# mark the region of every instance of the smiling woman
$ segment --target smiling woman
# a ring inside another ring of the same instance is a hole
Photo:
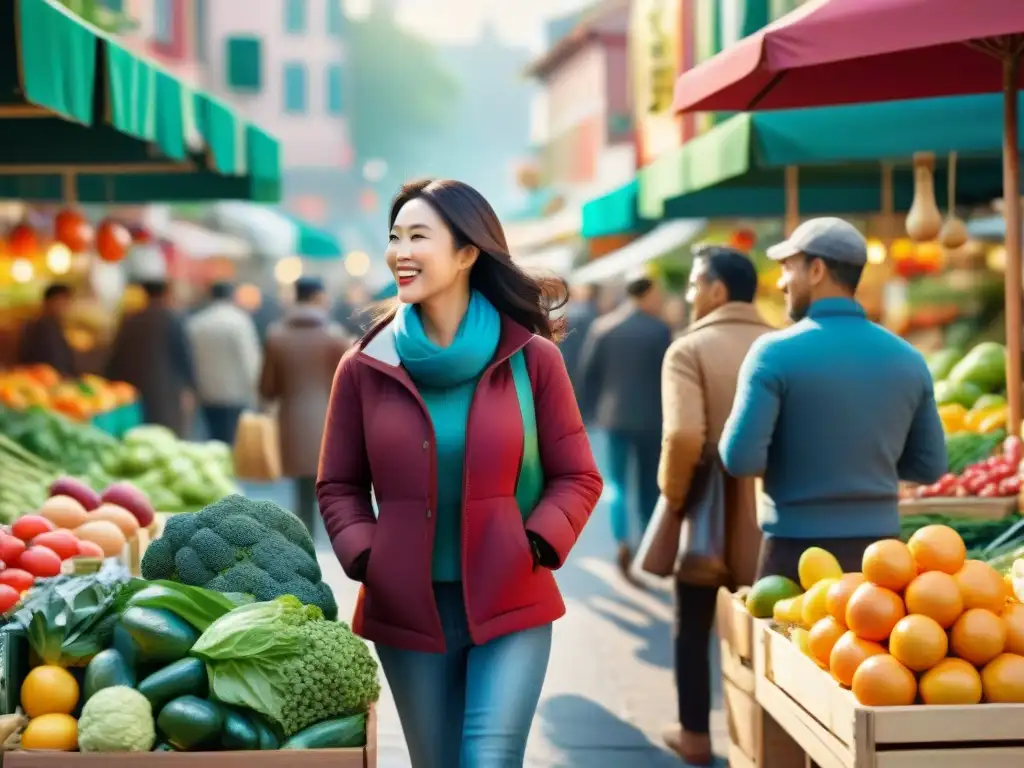
[[[457,181],[422,181],[405,185],[392,203],[387,263],[397,281],[398,298],[337,369],[323,442],[318,487],[321,512],[336,554],[347,575],[365,584],[352,627],[374,643],[394,696],[415,768],[516,768],[521,767],[550,652],[552,622],[566,610],[551,571],[563,564],[599,498],[602,486],[562,357],[552,340],[559,327],[548,313],[565,302],[565,283],[526,276],[511,260],[503,230],[490,204],[472,187]]]

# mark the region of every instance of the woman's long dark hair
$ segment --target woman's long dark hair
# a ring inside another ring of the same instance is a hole
[[[472,244],[481,252],[470,272],[470,286],[481,293],[501,313],[540,336],[557,341],[561,336],[563,320],[551,318],[550,313],[566,304],[569,293],[565,281],[556,277],[536,277],[528,274],[512,261],[503,228],[493,208],[477,190],[465,183],[453,180],[421,180],[405,183],[392,201],[389,219],[389,228],[393,226],[398,213],[406,203],[418,198],[427,202],[438,214],[451,232],[456,249]],[[377,314],[376,326],[388,323],[397,311],[397,299],[387,303]]]

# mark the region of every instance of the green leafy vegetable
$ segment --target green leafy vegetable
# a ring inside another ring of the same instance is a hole
[[[239,606],[251,602],[255,599],[245,595],[221,593],[168,580],[149,581],[142,579],[133,579],[122,587],[115,600],[116,610],[121,613],[130,607],[137,607],[168,610],[186,621],[202,633],[218,619]]]

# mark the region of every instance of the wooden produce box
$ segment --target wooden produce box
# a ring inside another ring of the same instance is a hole
[[[1018,500],[1015,496],[986,498],[972,497],[954,498],[940,497],[900,500],[898,512],[902,515],[938,515],[979,520],[1001,520],[1018,512]]]
[[[747,612],[744,602],[745,590],[733,594],[726,588],[721,588],[718,593],[716,620],[720,640],[723,698],[729,736],[728,761],[730,768],[789,768],[802,758],[796,747],[765,714],[755,699],[754,648],[760,625],[768,622],[755,619]]]
[[[766,624],[760,628],[755,653],[755,690],[758,703],[804,753],[802,761],[789,763],[794,768],[813,765],[821,768],[1011,768],[1024,767],[1024,705],[924,706],[870,708],[860,706],[851,694],[806,656],[788,639]]]
[[[3,753],[3,768],[133,768],[137,766],[141,768],[377,768],[377,725],[375,709],[371,707],[367,720],[367,742],[365,747],[348,749],[241,751],[199,752],[108,753],[77,753],[14,751]]]

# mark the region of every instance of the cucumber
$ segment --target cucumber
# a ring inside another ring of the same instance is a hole
[[[138,684],[137,690],[147,698],[152,705],[153,711],[158,712],[168,701],[190,694],[203,699],[208,695],[208,677],[204,663],[199,659],[188,657],[177,661],[149,675]]]
[[[136,682],[134,672],[122,655],[118,650],[111,648],[100,652],[87,664],[82,688],[84,701],[88,701],[91,696],[101,689],[120,685],[134,688]]]
[[[221,747],[226,750],[260,750],[260,737],[259,732],[252,722],[243,714],[235,710],[225,708],[224,723],[221,739]]]
[[[259,744],[258,750],[277,750],[280,746],[280,739],[275,731],[262,716],[254,712],[246,712],[246,716],[257,732]]]
[[[172,700],[163,707],[157,719],[157,726],[167,743],[177,751],[201,751],[205,749],[214,748],[219,744],[224,724],[224,712],[218,705],[192,695],[186,695]]]
[[[366,714],[359,714],[343,718],[326,721],[307,727],[290,738],[279,748],[286,750],[352,748],[366,746]]]
[[[137,663],[170,663],[186,657],[199,636],[199,632],[188,623],[168,610],[137,607],[130,607],[121,614],[120,625],[137,645]]]
[[[170,745],[164,742],[161,742],[154,747],[152,751],[157,752],[175,752],[174,748]]]

